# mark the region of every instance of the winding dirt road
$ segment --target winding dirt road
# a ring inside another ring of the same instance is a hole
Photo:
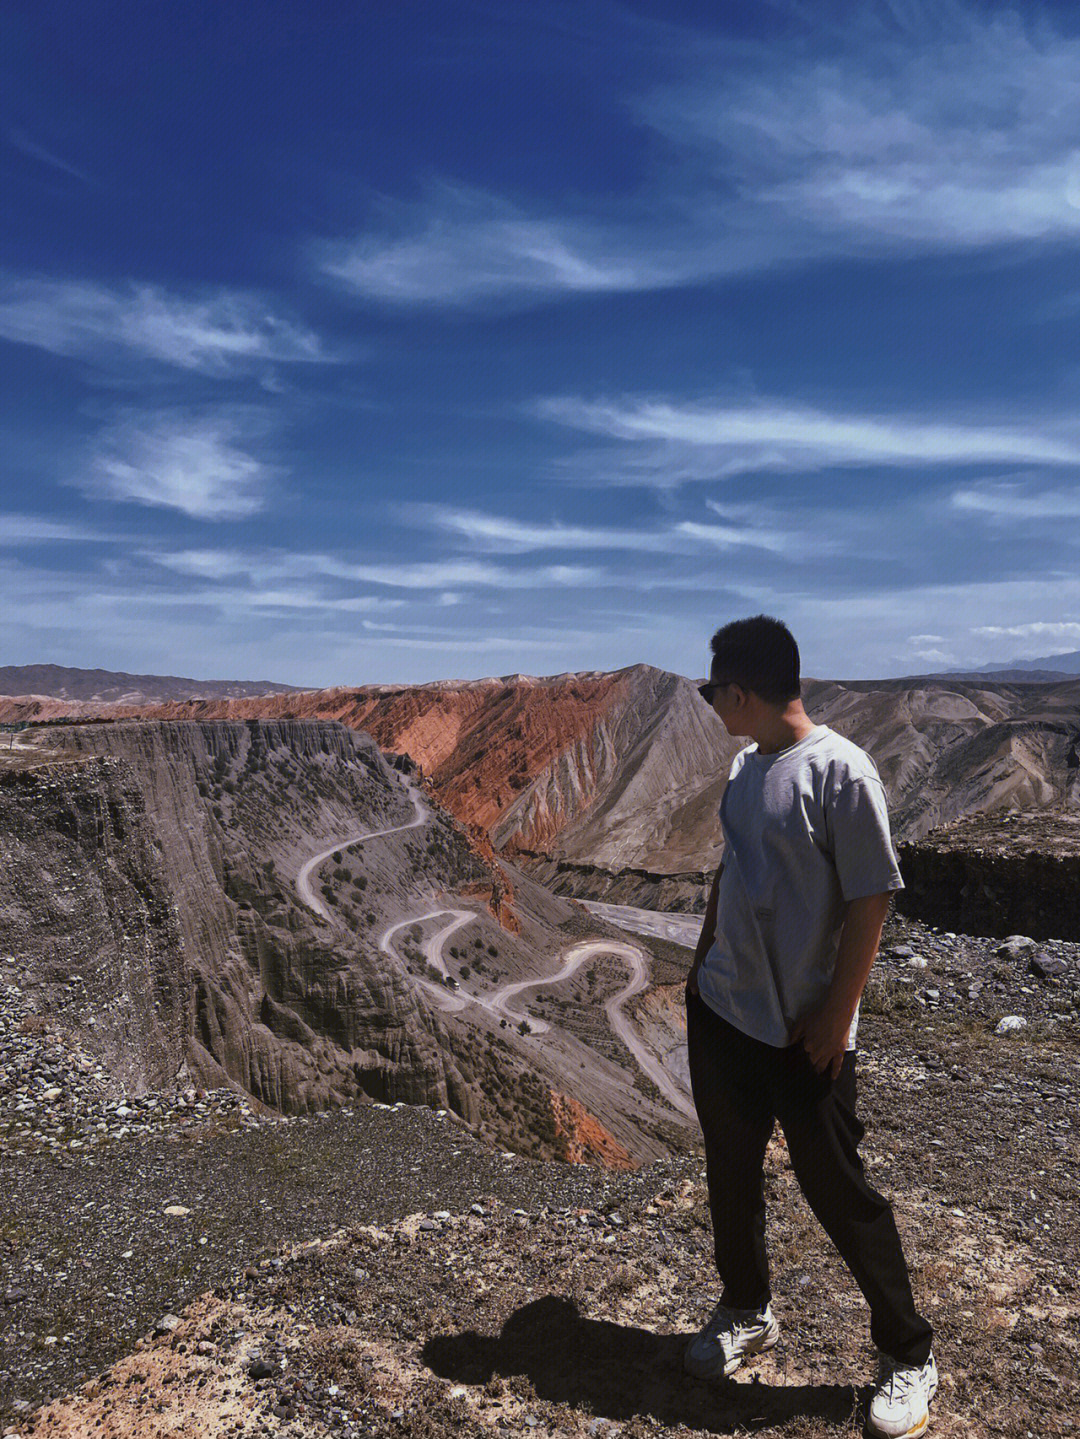
[[[551,1026],[544,1020],[511,1009],[509,1002],[530,988],[547,987],[568,979],[588,960],[598,954],[617,954],[628,962],[631,972],[627,985],[604,1002],[610,1026],[627,1047],[639,1065],[673,1107],[690,1119],[697,1118],[691,1098],[666,1070],[658,1057],[644,1044],[624,1010],[625,1003],[648,986],[649,976],[645,955],[638,947],[623,941],[598,940],[580,942],[567,951],[561,969],[546,976],[509,983],[483,997],[460,990],[451,991],[428,979],[417,980],[445,1012],[460,1012],[469,1004],[476,1004],[498,1018],[518,1024],[525,1018],[534,1037],[548,1032]],[[476,914],[460,910],[436,910],[398,922],[383,932],[378,945],[383,952],[393,954],[391,938],[399,930],[446,913],[453,918],[422,944],[426,960],[445,975],[447,971],[441,948],[449,937]]]
[[[511,982],[485,996],[474,995],[419,976],[413,978],[444,1012],[459,1012],[473,1003],[498,1018],[518,1025],[526,1017],[531,1035],[540,1036],[551,1029],[546,1021],[511,1010],[508,1002],[528,989],[554,985],[570,978],[585,961],[600,953],[616,954],[627,960],[631,973],[627,984],[604,1003],[609,1023],[648,1077],[674,1108],[692,1120],[696,1117],[692,1101],[654,1053],[645,1046],[623,1009],[626,1003],[648,986],[649,974],[645,955],[639,947],[624,941],[597,940],[580,942],[567,951],[561,968],[552,974],[529,980]],[[375,838],[422,826],[428,817],[419,792],[412,784],[406,786],[414,808],[414,818],[404,824],[344,837],[306,861],[297,874],[297,890],[302,901],[329,923],[332,915],[312,888],[312,875],[335,852]],[[427,963],[448,977],[443,948],[451,935],[478,916],[473,911],[443,907],[409,916],[390,925],[379,935],[378,948],[397,959],[392,942],[395,933],[446,914],[450,921],[421,942],[421,950]]]
[[[301,900],[325,920],[332,921],[331,914],[312,889],[311,876],[325,860],[336,852],[368,840],[418,827],[425,823],[427,815],[422,805],[419,792],[413,785],[406,785],[414,810],[414,818],[407,823],[375,831],[365,831],[342,838],[306,861],[297,875],[297,889]]]

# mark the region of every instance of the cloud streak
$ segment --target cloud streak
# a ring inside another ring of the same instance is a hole
[[[444,590],[450,586],[513,590],[598,584],[604,581],[604,571],[593,566],[548,565],[515,567],[467,558],[400,563],[357,563],[328,554],[279,552],[267,553],[209,549],[157,553],[153,557],[157,563],[179,573],[220,580],[245,575],[256,585],[284,577],[317,575],[338,580],[374,584],[397,590]]]
[[[1080,621],[1038,621],[1006,626],[982,626],[974,628],[971,632],[980,636],[995,637],[1031,638],[1042,637],[1061,640],[1070,639],[1080,639]]]
[[[249,368],[254,364],[327,361],[329,357],[315,333],[277,314],[256,296],[227,291],[194,297],[182,297],[155,286],[134,284],[114,288],[90,282],[10,277],[0,280],[0,338],[71,358],[99,361],[104,357],[151,361],[182,369],[221,377]]]
[[[441,305],[457,308],[484,307],[497,299],[516,298],[519,302],[556,295],[619,292],[653,288],[675,281],[675,274],[635,253],[630,243],[614,246],[612,232],[600,223],[580,218],[550,218],[526,214],[498,196],[444,184],[419,205],[393,207],[383,225],[353,239],[315,245],[315,265],[322,275],[363,298],[394,306]]]
[[[829,413],[769,400],[754,406],[693,406],[653,400],[586,401],[578,398],[556,398],[539,401],[534,413],[565,427],[620,443],[615,466],[591,456],[598,476],[617,482],[668,485],[694,480],[711,480],[752,472],[802,473],[836,467],[916,468],[931,465],[951,466],[1009,462],[1072,466],[1080,462],[1080,443],[1050,427],[988,425],[939,421],[920,417]]]
[[[831,258],[964,251],[1019,244],[1075,244],[1080,238],[1080,153],[1073,119],[1080,109],[1080,41],[1055,33],[1049,23],[954,6],[914,17],[901,28],[854,12],[845,32],[823,36],[827,53],[775,35],[757,48],[744,40],[737,49],[669,30],[670,60],[694,79],[626,98],[638,124],[653,131],[656,160],[631,192],[586,212],[532,200],[528,207],[501,196],[443,182],[414,204],[384,202],[360,234],[313,247],[318,273],[366,300],[394,306],[519,307],[551,298],[666,288]]]
[[[501,554],[549,550],[599,552],[607,551],[665,555],[746,547],[783,552],[792,547],[797,538],[791,531],[750,525],[723,525],[686,520],[649,529],[528,522],[478,511],[426,505],[409,512],[414,519],[461,537],[482,549]]]
[[[67,175],[87,185],[96,186],[98,182],[90,173],[72,163],[36,141],[23,130],[17,127],[10,127],[7,132],[8,143],[15,149],[50,168]]]
[[[979,516],[991,523],[1011,524],[1021,521],[1037,521],[1061,519],[1080,519],[1080,490],[1034,490],[1027,484],[1002,482],[968,487],[954,491],[949,503],[954,510]]]
[[[61,542],[92,543],[122,543],[128,538],[121,534],[103,532],[89,526],[55,520],[35,515],[12,513],[0,514],[0,548]]]
[[[1015,14],[988,15],[957,6],[934,14],[934,25],[912,23],[903,35],[854,20],[847,40],[830,55],[796,56],[779,48],[739,69],[727,64],[713,76],[656,92],[643,103],[641,114],[677,149],[695,155],[717,188],[732,197],[733,230],[752,230],[764,241],[763,262],[828,254],[879,253],[914,247],[930,250],[970,249],[1019,241],[1075,240],[1080,234],[1080,161],[1072,119],[1080,102],[1080,43],[1035,20],[1026,28]]]

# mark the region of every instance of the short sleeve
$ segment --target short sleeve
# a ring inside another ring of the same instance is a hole
[[[902,889],[904,886],[891,838],[886,796],[881,781],[867,776],[847,779],[837,790],[828,814],[834,861],[845,901]]]

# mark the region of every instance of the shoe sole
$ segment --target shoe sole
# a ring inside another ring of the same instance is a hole
[[[868,1421],[863,1432],[871,1439],[918,1439],[926,1433],[929,1426],[929,1412],[928,1410],[917,1424],[898,1436],[877,1428]]]
[[[779,1330],[778,1325],[774,1330],[767,1332],[758,1340],[751,1341],[741,1353],[735,1356],[722,1367],[716,1366],[707,1366],[695,1367],[689,1356],[684,1356],[684,1369],[693,1376],[702,1379],[728,1378],[738,1370],[745,1359],[754,1357],[775,1347],[779,1338]]]

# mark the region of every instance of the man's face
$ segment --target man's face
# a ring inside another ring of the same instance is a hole
[[[712,670],[708,684],[699,691],[722,721],[729,734],[734,737],[747,734],[748,730],[742,727],[747,718],[747,693],[741,686]]]

